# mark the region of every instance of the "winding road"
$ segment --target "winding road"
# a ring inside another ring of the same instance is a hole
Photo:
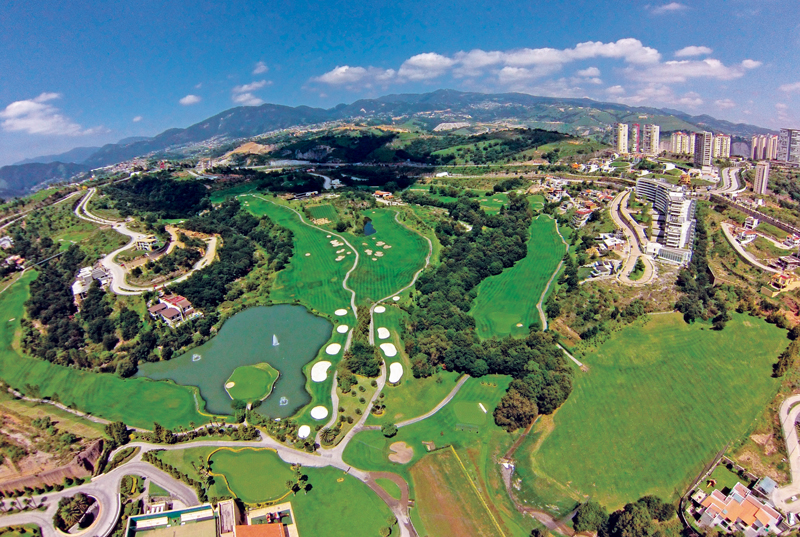
[[[641,238],[629,213],[624,209],[631,192],[627,190],[618,194],[609,206],[609,212],[617,228],[621,229],[625,235],[627,240],[626,259],[623,266],[617,274],[618,281],[629,286],[639,286],[648,285],[654,279],[655,269],[653,263],[649,256],[644,255],[641,249]],[[640,258],[646,267],[643,276],[638,280],[631,280],[629,276]]]
[[[800,442],[799,444],[796,424],[800,415],[800,395],[795,395],[787,398],[782,404],[779,411],[779,420],[781,424],[786,445],[790,467],[791,484],[774,490],[770,497],[777,508],[785,512],[800,513],[800,502],[798,498],[800,494]]]
[[[733,235],[732,231],[733,225],[726,223],[720,223],[725,236],[728,241],[742,259],[743,259],[748,263],[763,271],[776,274],[782,272],[766,265],[765,265],[756,259],[753,255],[746,251],[742,245],[737,241]]]

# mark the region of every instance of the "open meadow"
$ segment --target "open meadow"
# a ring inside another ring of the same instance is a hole
[[[11,386],[25,392],[25,385],[37,386],[42,397],[57,397],[60,402],[109,420],[122,420],[128,425],[151,429],[155,420],[170,429],[180,426],[188,427],[190,422],[203,423],[208,419],[197,410],[195,389],[164,382],[157,382],[146,379],[123,379],[115,375],[94,373],[61,366],[27,356],[21,353],[15,343],[24,311],[24,302],[29,296],[28,285],[36,276],[36,272],[28,272],[25,276],[0,295],[0,321],[5,327],[0,332],[0,377]]]
[[[556,223],[547,216],[540,216],[531,222],[527,256],[512,267],[495,276],[485,279],[477,288],[478,293],[470,313],[475,318],[477,334],[482,338],[487,339],[492,337],[521,336],[529,334],[529,324],[540,322],[536,306],[542,296],[549,281],[565,253],[565,247],[556,230]]]
[[[686,324],[679,314],[650,315],[646,324],[628,327],[612,335],[610,339],[585,357],[590,372],[577,374],[573,393],[553,418],[542,418],[516,454],[517,476],[523,478],[520,496],[534,506],[565,512],[577,502],[590,497],[612,510],[651,493],[669,501],[675,500],[716,453],[749,432],[755,420],[777,391],[780,381],[771,378],[771,366],[788,343],[785,332],[756,318],[736,313],[723,331],[714,331],[705,323]]]
[[[244,502],[253,503],[278,499],[289,492],[286,486],[286,481],[293,480],[293,473],[289,465],[282,461],[274,451],[249,448],[241,449],[220,449],[212,453],[209,458],[212,472],[223,479],[231,491]]]

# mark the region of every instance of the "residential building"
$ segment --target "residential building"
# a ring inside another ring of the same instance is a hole
[[[631,153],[640,153],[640,124],[633,124],[631,130],[630,134],[631,144]]]
[[[694,155],[696,145],[696,141],[697,133],[693,132],[689,134],[689,155]]]
[[[7,249],[12,248],[14,243],[12,238],[9,236],[5,236],[1,238],[0,239],[0,249],[6,250]]]
[[[700,167],[711,167],[713,160],[713,133],[706,131],[700,133],[696,133],[696,138],[694,154],[694,165]]]
[[[670,138],[670,152],[674,154],[693,154],[693,149],[690,144],[690,136],[683,132],[674,132]]]
[[[742,229],[737,233],[736,238],[739,243],[743,245],[748,244],[752,242],[758,237],[758,233],[750,230]]]
[[[578,228],[585,226],[588,220],[592,213],[592,209],[586,208],[581,208],[576,210],[572,218],[572,223],[573,227]]]
[[[757,164],[755,171],[755,177],[753,185],[753,192],[759,194],[766,194],[768,189],[768,184],[770,169],[770,165],[769,161],[762,161]]]
[[[660,128],[658,125],[650,124],[643,125],[642,134],[641,152],[645,154],[654,156],[659,154],[660,150]]]
[[[756,160],[772,160],[777,158],[779,137],[775,135],[756,135],[752,137],[751,144],[751,159]]]
[[[744,228],[748,230],[753,230],[757,227],[759,223],[759,219],[752,217],[753,216],[748,216],[745,220],[744,224]]]
[[[84,267],[80,269],[71,287],[75,303],[78,305],[84,300],[93,281],[97,281],[101,288],[105,289],[112,279],[111,274],[98,262],[94,267]]]
[[[148,251],[152,251],[157,248],[158,244],[158,239],[153,235],[148,235],[138,239],[135,244],[137,250]]]
[[[175,327],[185,321],[202,316],[200,312],[194,310],[189,300],[182,296],[178,295],[166,295],[159,298],[159,302],[149,307],[148,311],[152,318],[161,320],[171,327]]]
[[[776,160],[789,163],[800,164],[800,129],[791,129],[781,128],[778,143],[778,151]]]
[[[731,137],[728,135],[716,135],[713,139],[713,149],[712,154],[713,158],[730,158],[731,150]]]
[[[705,496],[699,501],[702,512],[699,522],[700,526],[712,528],[719,526],[725,533],[733,533],[739,531],[749,536],[762,536],[771,532],[777,534],[782,533],[778,526],[782,519],[781,515],[772,507],[763,502],[755,496],[753,492],[740,483],[736,483],[727,496],[718,490],[714,490],[709,496],[701,492],[695,495],[692,499],[699,499],[700,495]]]
[[[198,506],[180,510],[158,511],[152,513],[128,517],[125,537],[135,537],[139,535],[170,535],[170,537],[218,537],[216,514],[211,504],[205,504]]]
[[[696,201],[687,197],[685,188],[658,179],[638,178],[636,185],[636,194],[637,198],[651,202],[655,213],[655,235],[647,247],[647,253],[668,261],[684,264],[691,260],[691,250],[693,246],[696,222],[695,217]]]
[[[624,155],[629,153],[628,124],[618,123],[615,127],[615,142],[616,150],[620,155]]]

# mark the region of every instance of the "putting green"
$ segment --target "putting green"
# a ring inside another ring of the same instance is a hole
[[[485,425],[487,421],[487,414],[480,407],[478,403],[470,401],[461,401],[454,403],[453,409],[457,419],[460,423],[479,426]]]
[[[259,450],[248,448],[238,451],[223,449],[212,454],[210,458],[213,473],[224,476],[230,489],[235,495],[246,502],[251,503],[276,499],[289,492],[286,486],[286,482],[294,479],[290,466],[282,461],[274,451],[263,449]]]
[[[271,393],[273,387],[279,376],[279,372],[269,364],[265,363],[261,363],[253,365],[241,366],[236,368],[225,384],[226,390],[232,399],[250,402],[261,400]]]

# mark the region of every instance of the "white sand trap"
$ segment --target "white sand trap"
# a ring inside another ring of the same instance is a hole
[[[326,238],[330,238],[332,236],[330,235],[326,235]]]
[[[523,325],[522,323],[518,323],[517,322],[516,327],[522,327]]]
[[[306,257],[311,256],[311,253],[305,253],[305,255]]]
[[[235,386],[235,382],[229,382],[225,384],[225,388],[228,389],[233,388]]]
[[[388,249],[392,248],[392,246],[387,244],[383,246],[384,249]]]
[[[388,380],[390,384],[395,384],[400,381],[403,375],[403,368],[402,364],[398,363],[391,363],[390,366],[390,371]]]
[[[326,353],[329,355],[335,355],[340,352],[341,348],[341,345],[337,343],[332,343],[326,347]]]
[[[380,246],[382,246],[386,243],[383,241],[379,241],[375,243],[377,244],[375,245]]]
[[[379,251],[377,253],[376,251],[374,255],[377,257],[383,257],[384,253]]]
[[[400,300],[400,297],[398,296],[394,296],[392,300],[396,302]]]
[[[336,330],[337,330],[338,333],[342,334],[346,333],[349,329],[348,325],[339,325]]]
[[[380,347],[383,351],[387,357],[393,357],[397,355],[397,350],[394,344],[390,343],[384,343],[380,345]]]
[[[346,250],[344,249],[340,249],[335,253],[340,254]]]
[[[313,408],[310,412],[311,417],[316,420],[320,420],[324,419],[328,416],[329,412],[327,408],[323,406],[318,406]]]
[[[344,256],[340,256],[342,255],[338,256],[337,256],[335,260],[337,262],[339,262],[344,259]]]
[[[311,373],[311,378],[313,382],[324,382],[327,378],[327,372],[331,365],[331,362],[327,361],[320,361],[312,366]]]
[[[346,255],[349,255],[353,253],[350,251],[345,252],[348,254]]]
[[[387,339],[390,337],[390,333],[388,329],[384,327],[380,327],[377,329],[378,337],[382,340]]]
[[[308,425],[302,425],[298,430],[297,436],[301,439],[305,439],[306,438],[310,435],[311,429]]]
[[[367,246],[368,244],[369,243],[363,242],[362,241],[362,245]]]
[[[384,313],[386,310],[384,306],[378,306],[374,308],[374,313]]]
[[[479,406],[481,410],[485,413],[487,413],[487,409],[485,407],[482,403],[478,403]]]
[[[338,309],[333,313],[338,316],[343,316],[347,314],[347,310],[345,309]]]
[[[367,255],[371,256],[373,254],[373,250],[370,249],[366,249],[365,252]]]
[[[377,261],[377,258],[374,257],[370,259],[372,259],[372,261]]]

